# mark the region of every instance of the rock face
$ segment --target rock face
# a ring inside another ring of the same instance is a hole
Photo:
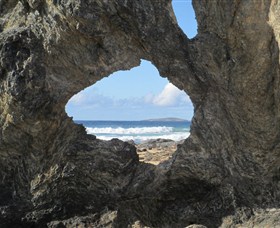
[[[173,13],[170,0],[102,0],[52,0],[2,0],[0,4],[0,205],[0,227],[71,227],[79,225],[83,227],[184,227],[194,224],[201,227],[231,227],[237,225],[267,227],[279,226],[280,178],[280,78],[279,72],[280,4],[277,0],[244,1],[236,0],[228,1],[218,0],[193,2],[198,22],[198,35],[193,39],[188,39],[179,28]],[[158,166],[139,162],[135,146],[117,140],[101,141],[87,135],[83,126],[75,125],[65,112],[65,104],[74,94],[116,71],[129,69],[140,64],[140,59],[149,60],[157,67],[162,76],[166,77],[174,84],[188,93],[193,102],[195,109],[190,137],[179,147],[172,158]]]

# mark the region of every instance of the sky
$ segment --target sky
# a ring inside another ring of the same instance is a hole
[[[108,77],[101,80],[89,87],[83,90],[71,98],[66,106],[66,112],[76,120],[141,120],[155,118],[173,117],[191,120],[193,113],[193,106],[191,101],[185,92],[180,90],[172,84],[165,78],[161,77],[157,69],[148,61],[142,59],[141,65],[128,71],[119,71],[114,73]],[[190,0],[173,0],[172,5],[179,25],[186,35],[190,38],[194,37],[197,32],[197,25],[192,5]]]

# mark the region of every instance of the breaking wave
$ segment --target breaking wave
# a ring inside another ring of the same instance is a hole
[[[128,128],[124,128],[120,127],[116,128],[107,127],[103,128],[94,128],[90,127],[86,128],[88,134],[118,134],[122,135],[141,134],[151,134],[164,133],[168,133],[173,132],[173,128],[171,127],[161,126],[163,127],[140,127]]]
[[[87,127],[86,129],[88,134],[92,134],[97,136],[97,138],[104,140],[110,140],[114,138],[117,138],[124,141],[132,140],[136,143],[140,143],[147,140],[162,138],[165,139],[170,139],[175,141],[179,141],[185,139],[190,135],[189,130],[188,132],[186,128],[184,129],[180,129],[178,132],[178,129],[172,127],[162,126],[158,126],[154,127],[132,127],[128,128],[118,127],[113,128],[111,127]]]
[[[190,133],[178,133],[174,134],[161,135],[155,136],[157,135],[151,136],[142,136],[138,135],[134,136],[128,136],[130,135],[117,137],[111,136],[97,136],[97,138],[104,140],[110,140],[114,138],[117,138],[123,141],[127,141],[132,140],[136,143],[140,143],[148,140],[161,138],[164,139],[170,139],[176,141],[178,141],[186,139],[190,134]]]

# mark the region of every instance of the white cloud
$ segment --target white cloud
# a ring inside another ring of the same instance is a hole
[[[144,98],[143,97],[145,103],[153,103],[154,97],[155,97],[153,93],[149,93],[145,95]]]
[[[120,99],[112,97],[107,96],[102,94],[97,91],[90,90],[84,90],[79,93],[73,96],[68,102],[67,107],[71,109],[80,109],[101,108],[101,107],[109,109],[115,108],[132,109],[130,108],[140,107],[144,105],[142,104],[151,104],[147,102],[145,103],[143,97],[129,97],[124,99]]]
[[[86,99],[86,96],[82,93],[81,92],[79,93],[74,95],[69,101],[69,103],[71,103],[75,105],[80,105],[84,103]]]
[[[96,107],[105,105],[110,106],[114,105],[115,100],[109,97],[103,95],[94,90],[84,90],[75,95],[68,101],[68,105],[75,107],[80,107],[78,108],[85,107]]]
[[[96,90],[85,90],[73,96],[68,103],[66,109],[68,114],[76,119],[141,119],[163,116],[171,116],[182,117],[182,113],[186,113],[186,118],[191,118],[193,107],[192,109],[192,104],[189,98],[185,92],[180,90],[169,82],[158,94],[149,93],[142,97],[129,97],[125,99],[121,99],[116,97],[113,97],[103,94]]]
[[[189,98],[184,91],[179,90],[178,88],[171,83],[168,83],[164,88],[161,93],[157,95],[152,99],[152,103],[155,105],[160,106],[172,106],[182,104],[184,103],[185,104],[190,101]]]

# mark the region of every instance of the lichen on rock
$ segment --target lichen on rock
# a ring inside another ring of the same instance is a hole
[[[198,23],[198,36],[189,40],[178,26],[173,13],[170,0],[123,0],[109,1],[89,0],[83,1],[5,0],[0,2],[0,200],[0,227],[70,227],[74,225],[101,227],[185,227],[191,225],[201,227],[263,226],[274,227],[279,226],[280,174],[279,62],[279,2],[274,0],[260,1],[193,1]],[[170,159],[157,166],[140,162],[134,146],[119,140],[103,141],[86,134],[84,127],[76,124],[65,114],[65,104],[76,93],[118,70],[127,70],[140,64],[141,59],[149,60],[156,66],[162,76],[167,78],[175,85],[188,93],[194,105],[194,113],[190,137],[181,145]]]

